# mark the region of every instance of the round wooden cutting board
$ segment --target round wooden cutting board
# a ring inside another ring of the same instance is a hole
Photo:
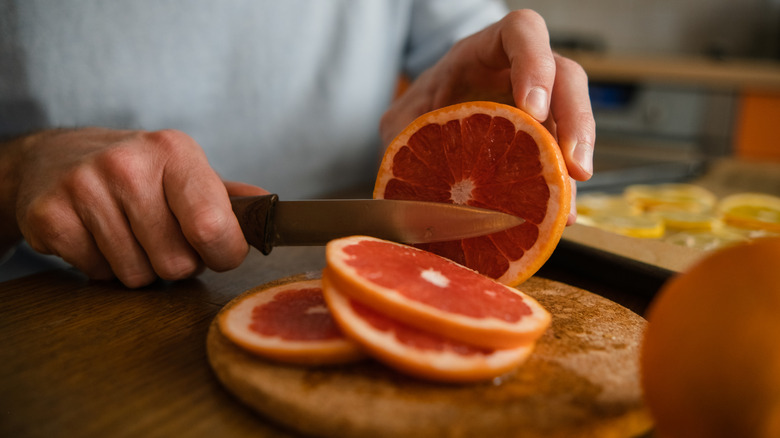
[[[211,325],[207,341],[208,357],[214,371],[225,387],[245,403],[268,418],[307,435],[330,437],[510,437],[633,437],[650,430],[651,422],[642,401],[638,365],[639,344],[647,321],[622,306],[584,290],[541,278],[531,278],[518,288],[534,297],[553,314],[552,326],[541,339],[529,360],[516,371],[488,382],[473,384],[438,384],[408,377],[370,359],[353,365],[308,368],[275,363],[245,352],[223,336],[215,322]]]

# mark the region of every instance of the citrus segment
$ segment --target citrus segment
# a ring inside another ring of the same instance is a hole
[[[374,198],[419,200],[463,204],[501,211],[524,218],[526,223],[503,232],[460,241],[418,245],[424,249],[447,257],[509,285],[516,285],[533,275],[549,257],[557,244],[565,226],[570,206],[571,188],[564,160],[552,135],[540,124],[517,108],[491,102],[468,102],[450,106],[422,115],[403,130],[388,147],[379,170],[374,191]]]
[[[435,254],[413,247],[364,236],[353,236],[332,241],[326,247],[327,266],[323,276],[342,292],[368,306],[386,313],[405,323],[470,344],[494,348],[508,348],[535,341],[550,325],[551,316],[538,302],[521,292]]]
[[[344,336],[330,314],[323,297],[321,280],[307,280],[284,284],[264,289],[262,287],[251,291],[221,314],[218,323],[223,334],[236,344],[253,353],[280,361],[304,364],[324,364],[349,362],[362,358],[363,354],[358,345]]]
[[[325,296],[336,319],[347,334],[361,344],[373,357],[389,366],[409,375],[432,380],[448,382],[469,382],[488,379],[502,375],[518,366],[528,358],[534,349],[534,344],[528,344],[510,349],[497,350],[472,346],[410,326],[375,310],[343,294],[325,278],[324,283]]]

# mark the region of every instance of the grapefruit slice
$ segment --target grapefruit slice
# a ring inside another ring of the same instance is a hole
[[[542,125],[517,108],[492,102],[468,102],[450,106],[422,115],[403,130],[388,146],[379,170],[374,191],[374,198],[418,200],[463,204],[506,212],[524,218],[525,224],[498,233],[464,240],[420,245],[424,249],[444,256],[508,285],[517,285],[535,273],[549,257],[560,239],[570,210],[571,188],[564,160],[554,138]]]
[[[512,287],[505,285],[440,256],[414,247],[365,236],[353,236],[330,241],[326,248],[327,267],[322,274],[338,290],[368,307],[381,311],[397,320],[421,329],[472,345],[493,348],[509,348],[531,343],[537,340],[550,325],[551,316],[537,301]]]
[[[263,286],[249,291],[244,296],[222,312],[218,321],[221,332],[234,343],[252,353],[283,362],[314,365],[344,363],[355,361],[365,357],[358,344],[345,337],[333,319],[323,297],[321,279],[297,281],[265,288]]]
[[[392,368],[415,377],[444,382],[470,382],[495,378],[519,366],[529,357],[535,347],[533,343],[510,349],[497,350],[471,346],[406,324],[370,308],[342,293],[324,276],[324,294],[329,306],[342,329],[353,339],[360,343],[374,358]]]

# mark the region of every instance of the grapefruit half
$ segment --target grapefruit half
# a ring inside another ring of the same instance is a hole
[[[511,348],[535,342],[550,325],[551,316],[536,300],[518,290],[487,277],[443,257],[414,247],[365,236],[353,236],[330,241],[326,247],[327,267],[322,274],[333,286],[346,295],[369,307],[391,316],[395,319],[415,327],[472,345],[491,348]]]
[[[239,346],[252,353],[272,359],[289,363],[315,365],[326,364],[347,363],[363,358],[364,354],[358,344],[345,337],[334,320],[323,297],[321,279],[292,282],[266,288],[262,287],[248,291],[243,298],[238,300],[223,312],[218,320],[219,328],[224,335]]]
[[[571,194],[570,182],[563,157],[553,136],[536,120],[515,107],[491,102],[467,102],[450,106],[424,114],[407,126],[388,146],[379,170],[374,190],[374,198],[418,200],[463,204],[496,210],[522,217],[526,220],[524,224],[498,233],[464,240],[420,245],[424,249],[444,256],[508,285],[517,285],[535,273],[549,257],[560,239],[570,210]]]
[[[323,277],[324,293],[330,308],[339,324],[350,337],[358,342],[377,360],[408,375],[431,380],[446,382],[471,382],[497,377],[517,367],[529,357],[535,347],[533,343],[512,348],[499,350],[472,346],[409,325],[360,303],[344,294],[325,277]]]

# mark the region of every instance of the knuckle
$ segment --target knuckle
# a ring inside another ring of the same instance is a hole
[[[584,138],[580,139],[592,145],[595,141],[596,123],[592,112],[588,111],[581,111],[576,114],[574,122],[575,122],[576,126],[580,126],[581,131]]]
[[[97,196],[97,192],[101,185],[99,176],[95,169],[88,166],[80,166],[72,169],[63,177],[62,186],[73,200],[77,203],[81,203],[92,204]]]
[[[556,61],[558,69],[562,71],[566,72],[566,74],[572,76],[576,78],[587,80],[587,73],[583,67],[577,62],[569,58],[560,55],[556,55]]]
[[[216,210],[208,209],[197,213],[192,216],[191,225],[186,233],[191,244],[197,248],[212,248],[217,246],[225,235],[229,225],[230,217]]]
[[[69,220],[63,220],[65,216],[56,202],[51,202],[47,199],[40,199],[32,203],[28,207],[20,216],[20,223],[26,239],[32,248],[37,251],[43,253],[58,252],[57,248],[67,248],[74,240],[75,231]]]
[[[194,140],[188,135],[181,131],[173,129],[166,129],[157,131],[149,132],[144,134],[144,139],[158,149],[170,154],[175,154],[184,149],[188,149],[190,145],[194,144]]]
[[[116,181],[120,187],[134,187],[139,180],[139,176],[149,172],[150,168],[144,151],[139,148],[123,144],[108,149],[101,154],[97,161],[98,167],[103,174],[107,176],[110,180]]]
[[[192,216],[192,220],[185,228],[185,235],[188,241],[201,257],[206,265],[211,269],[218,272],[229,270],[239,266],[243,261],[248,251],[248,247],[242,238],[235,222],[235,217],[231,214],[221,213],[214,210],[208,210]]]

